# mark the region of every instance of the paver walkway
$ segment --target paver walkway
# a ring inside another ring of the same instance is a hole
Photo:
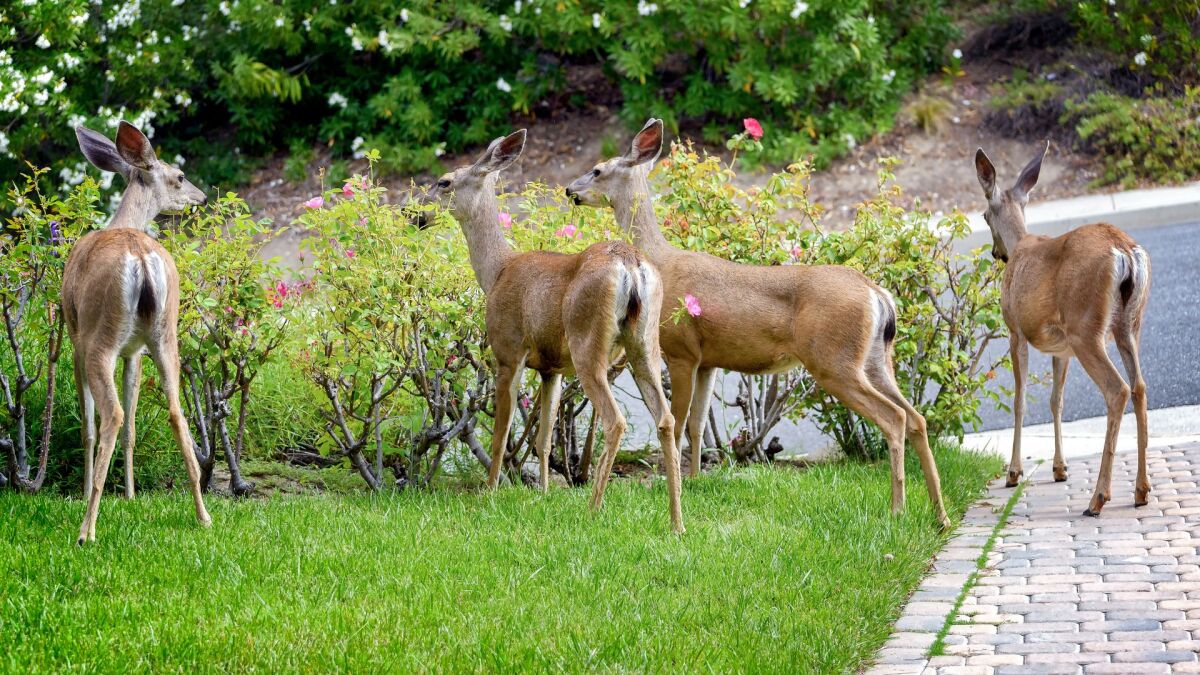
[[[1070,460],[1068,482],[1054,483],[1048,458],[1040,466],[1026,461],[1027,481],[981,570],[977,562],[1013,492],[995,480],[986,498],[967,513],[964,521],[904,610],[893,634],[867,672],[873,675],[981,675],[1009,673],[1131,673],[1200,672],[1200,555],[1196,554],[1200,538],[1200,443],[1149,449],[1148,468],[1153,488],[1148,506],[1132,507],[1136,452],[1115,456],[1111,499],[1098,519],[1084,516],[1100,463],[1099,456]],[[978,568],[976,583],[968,590],[946,638],[942,655],[929,658],[928,652],[953,605]]]

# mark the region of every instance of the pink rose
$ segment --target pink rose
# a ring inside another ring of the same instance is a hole
[[[354,258],[355,256],[355,251],[352,249],[347,249],[345,252],[345,256],[348,258]]]
[[[316,196],[305,202],[303,204],[304,207],[310,209],[318,209],[322,208],[324,204],[324,200],[322,196]]]
[[[498,218],[500,226],[505,229],[510,229],[512,225],[512,218],[510,214],[506,212],[501,212],[498,214]]]
[[[693,317],[697,317],[701,315],[701,307],[697,298],[690,294],[685,294],[684,301],[685,307],[689,315]]]
[[[569,224],[557,230],[554,236],[570,238],[577,238],[579,235],[578,228],[573,224]]]
[[[761,125],[757,119],[753,118],[745,118],[743,121],[745,131],[755,140],[761,139],[764,133]]]

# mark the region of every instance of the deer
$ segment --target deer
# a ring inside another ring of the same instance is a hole
[[[661,325],[661,346],[670,377],[678,443],[686,426],[690,444],[690,477],[699,475],[704,424],[709,412],[717,368],[758,375],[781,372],[803,365],[819,385],[844,404],[879,427],[888,444],[892,477],[891,512],[898,516],[905,508],[904,438],[912,443],[920,460],[935,516],[943,529],[951,526],[943,504],[936,464],[927,439],[925,419],[902,394],[894,377],[892,345],[896,332],[896,308],[890,294],[856,270],[842,266],[759,266],[736,263],[704,253],[674,248],[664,237],[653,208],[648,175],[662,148],[663,122],[652,117],[634,138],[628,153],[597,163],[592,170],[570,183],[565,192],[577,205],[613,208],[617,223],[662,274],[665,297],[677,303],[692,294],[702,307],[700,315]]]
[[[179,301],[179,275],[172,256],[148,233],[150,222],[162,212],[177,212],[206,201],[205,194],[188,180],[180,169],[160,160],[146,136],[130,123],[120,121],[115,142],[86,126],[75,127],[79,146],[87,160],[100,170],[119,173],[128,183],[117,210],[104,228],[85,234],[74,245],[64,266],[61,300],[70,339],[74,347],[74,371],[81,414],[84,457],[86,511],[77,544],[94,541],[99,504],[118,433],[123,425],[126,469],[126,496],[133,497],[132,460],[135,430],[134,420],[140,383],[142,354],[148,352],[159,372],[162,389],[168,403],[169,420],[187,470],[197,518],[204,528],[212,523],[201,496],[199,467],[179,400],[180,365],[177,340]],[[114,378],[117,359],[125,361],[121,402]],[[98,457],[94,455],[97,440],[95,417],[99,416]]]
[[[658,328],[664,287],[657,269],[627,243],[618,241],[596,243],[576,255],[542,251],[516,252],[501,234],[496,187],[499,173],[520,158],[527,137],[524,129],[494,140],[475,162],[445,174],[424,192],[420,202],[446,206],[460,225],[468,246],[470,264],[486,298],[485,322],[487,338],[497,364],[494,429],[487,486],[497,488],[522,371],[528,367],[540,375],[538,427],[534,442],[540,465],[539,489],[548,490],[550,446],[563,376],[575,373],[599,417],[604,433],[604,449],[595,479],[590,506],[599,511],[626,425],[606,375],[623,353],[656,427],[663,452],[672,529],[684,533],[680,502],[681,480],[672,415],[662,386]]]
[[[1014,437],[1005,485],[1015,488],[1022,475],[1021,439],[1029,345],[1052,357],[1051,407],[1055,445],[1052,476],[1056,482],[1067,481],[1067,467],[1063,457],[1061,428],[1065,382],[1071,358],[1076,358],[1104,395],[1108,419],[1098,482],[1084,515],[1097,517],[1111,497],[1111,470],[1122,417],[1132,394],[1137,427],[1138,467],[1134,493],[1134,506],[1146,505],[1151,488],[1145,464],[1148,439],[1146,386],[1140,365],[1139,348],[1142,323],[1149,295],[1151,271],[1149,254],[1127,234],[1108,223],[1087,224],[1055,238],[1028,233],[1024,211],[1038,178],[1050,142],[1022,169],[1011,189],[996,190],[997,170],[981,147],[975,154],[975,169],[988,206],[983,215],[993,237],[992,256],[1005,264],[1001,290],[1002,315],[1010,334],[1010,349],[1014,381]],[[1126,383],[1107,354],[1107,343],[1114,339],[1133,389]]]

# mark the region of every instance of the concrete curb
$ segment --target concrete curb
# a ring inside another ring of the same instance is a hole
[[[1085,224],[1107,222],[1128,231],[1200,220],[1200,181],[1177,187],[1154,188],[1079,197],[1055,201],[1031,203],[1026,210],[1029,231],[1049,236],[1057,236]],[[991,242],[991,235],[981,213],[972,213],[967,216],[973,232],[958,245],[963,250],[969,250]]]
[[[1200,405],[1153,409],[1148,412],[1149,447],[1159,447],[1200,442]],[[1063,423],[1063,451],[1065,459],[1100,454],[1104,443],[1107,421],[1106,417],[1094,417]],[[1026,460],[1050,460],[1054,453],[1053,424],[1026,425],[1022,431],[1022,452]],[[997,454],[1006,459],[1010,456],[1014,430],[1010,427],[965,435],[962,446],[973,450]],[[1136,451],[1136,421],[1132,412],[1123,416],[1116,450],[1118,454]]]

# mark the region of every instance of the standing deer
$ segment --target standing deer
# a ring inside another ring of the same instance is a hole
[[[1015,382],[1013,447],[1006,484],[1015,487],[1022,473],[1020,448],[1029,345],[1052,356],[1053,387],[1050,400],[1055,438],[1054,481],[1066,481],[1067,474],[1062,452],[1061,423],[1064,387],[1070,359],[1074,356],[1103,393],[1107,408],[1107,427],[1101,467],[1094,493],[1085,515],[1098,516],[1111,495],[1111,469],[1122,416],[1132,392],[1138,432],[1138,471],[1135,487],[1134,506],[1146,505],[1150,488],[1145,465],[1148,438],[1146,389],[1139,362],[1139,346],[1142,321],[1149,295],[1151,269],[1149,255],[1131,237],[1108,223],[1085,225],[1056,238],[1028,234],[1023,210],[1039,177],[1042,162],[1050,143],[1022,170],[1012,188],[997,192],[995,168],[981,147],[974,156],[977,176],[988,204],[984,216],[993,236],[993,257],[1006,263],[1001,298],[1003,316],[1010,333],[1010,349]],[[1105,351],[1109,338],[1114,338],[1133,389],[1124,381]]]
[[[158,159],[148,139],[136,127],[121,121],[115,144],[100,133],[80,126],[75,129],[83,155],[100,170],[121,173],[128,185],[115,215],[104,229],[86,234],[75,244],[65,265],[61,296],[70,339],[74,346],[74,369],[82,419],[87,507],[77,542],[94,541],[98,508],[119,429],[125,425],[126,495],[133,497],[132,460],[135,415],[143,352],[147,350],[159,371],[173,432],[182,452],[199,521],[206,527],[212,524],[201,496],[199,467],[178,398],[180,369],[177,340],[179,277],[171,255],[145,231],[152,219],[162,212],[181,210],[205,202],[205,194],[186,180],[181,170]],[[117,358],[124,359],[123,410],[113,379]],[[93,467],[96,413],[100,417],[98,466]]]
[[[540,251],[517,253],[504,239],[499,226],[499,207],[495,194],[498,173],[519,159],[527,134],[524,129],[495,140],[475,163],[443,175],[425,194],[425,202],[447,202],[466,237],[472,270],[486,295],[486,325],[488,340],[498,363],[495,420],[488,485],[496,488],[506,447],[520,376],[526,366],[541,374],[539,423],[535,442],[540,464],[540,487],[544,491],[548,486],[551,433],[557,416],[562,376],[574,372],[599,415],[605,435],[605,446],[590,505],[599,510],[626,424],[606,378],[609,369],[624,350],[636,383],[656,424],[667,476],[672,528],[678,533],[684,532],[680,507],[680,475],[672,414],[661,385],[661,355],[658,336],[663,290],[659,273],[632,247],[622,242],[600,242],[574,255]]]
[[[675,249],[665,240],[654,213],[648,179],[649,170],[662,148],[663,123],[652,117],[634,139],[629,153],[603,162],[571,183],[566,192],[577,204],[613,207],[618,224],[631,235],[636,246],[660,269],[668,301],[676,303],[689,293],[699,300],[703,314],[663,325],[660,340],[673,387],[672,408],[681,437],[685,419],[691,446],[690,475],[698,475],[703,427],[710,405],[717,367],[751,374],[781,372],[803,364],[823,388],[853,410],[878,425],[888,442],[892,475],[892,512],[899,515],[904,510],[904,444],[906,435],[919,456],[935,516],[944,528],[949,526],[940,491],[940,480],[926,435],[926,421],[905,398],[894,380],[892,354],[896,312],[891,296],[859,272],[843,266],[758,266],[734,263],[705,253]]]

